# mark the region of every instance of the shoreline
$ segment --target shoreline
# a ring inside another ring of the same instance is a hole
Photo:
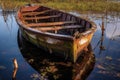
[[[120,12],[120,2],[106,1],[83,1],[73,2],[63,1],[65,2],[56,1],[52,2],[54,1],[42,2],[37,3],[39,2],[32,2],[28,1],[28,2],[23,1],[19,1],[13,0],[15,1],[11,0],[7,1],[2,1],[0,0],[0,4],[2,8],[2,9],[7,10],[19,8],[19,7],[29,3],[41,5],[49,7],[56,9],[70,11],[76,11],[91,12],[101,12],[99,13],[108,12]]]

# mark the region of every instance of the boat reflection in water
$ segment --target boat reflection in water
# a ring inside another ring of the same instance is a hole
[[[50,80],[82,80],[86,79],[88,75],[89,75],[93,68],[95,63],[95,59],[94,55],[92,51],[91,45],[88,46],[89,51],[88,52],[84,52],[78,59],[76,63],[73,63],[63,57],[59,55],[55,56],[57,55],[51,55],[50,53],[46,52],[43,50],[26,41],[21,35],[20,31],[18,31],[18,42],[20,50],[23,56],[31,66],[39,72],[41,76],[39,76]]]

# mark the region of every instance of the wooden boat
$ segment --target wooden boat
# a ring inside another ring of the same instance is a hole
[[[96,29],[96,25],[92,22],[73,15],[68,13],[66,13],[62,11],[57,10],[42,6],[36,5],[28,5],[21,7],[17,12],[16,19],[20,27],[20,29],[22,33],[23,37],[32,43],[45,50],[49,51],[50,53],[61,54],[66,56],[66,58],[68,58],[74,62],[76,62],[76,61],[78,57],[82,52],[82,51],[86,49],[91,40],[94,33]]]

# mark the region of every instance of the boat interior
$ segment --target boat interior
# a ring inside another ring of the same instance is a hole
[[[66,13],[62,11],[60,11],[53,9],[42,6],[38,6],[36,7],[32,6],[28,6],[28,9],[27,7],[22,9],[21,10],[22,20],[27,27],[30,28],[37,30],[43,31],[44,32],[48,32],[57,34],[61,34],[74,36],[78,33],[81,33],[91,28],[91,26],[90,22],[89,22],[85,20],[75,16],[68,13]]]

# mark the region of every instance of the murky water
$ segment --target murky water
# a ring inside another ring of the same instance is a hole
[[[81,56],[76,64],[72,64],[71,62],[67,61],[66,61],[62,58],[60,59],[59,57],[55,58],[55,57],[50,55],[46,52],[42,50],[37,48],[33,45],[29,43],[20,35],[20,31],[18,31],[18,26],[15,19],[15,15],[14,13],[10,13],[3,15],[1,11],[0,12],[0,80],[12,80],[13,64],[13,58],[16,58],[18,62],[19,67],[16,76],[16,80],[32,80],[47,79],[51,79],[51,80],[55,79],[62,80],[71,80],[76,78],[79,77],[82,79],[93,80],[119,80],[120,78],[120,48],[119,50],[120,44],[120,14],[116,13],[106,14],[83,14],[71,13],[85,18],[87,18],[93,21],[97,24],[97,30],[93,37],[90,47],[92,47],[92,51],[90,48],[90,52],[88,54],[86,53],[82,56]],[[79,75],[82,74],[83,69],[85,71],[83,75],[81,76]],[[86,65],[88,62],[89,64],[89,69]],[[89,63],[91,60],[92,62]],[[37,73],[39,72],[40,74]]]

